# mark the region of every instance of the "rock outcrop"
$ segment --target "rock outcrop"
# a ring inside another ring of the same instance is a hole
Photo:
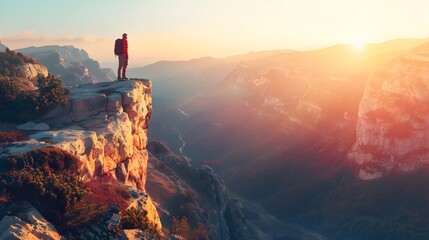
[[[14,214],[14,216],[4,216],[0,222],[0,239],[9,240],[15,239],[30,240],[44,239],[49,240],[56,240],[63,239],[61,235],[57,233],[57,231],[54,226],[50,223],[33,207],[29,203],[24,203],[20,208],[24,210]]]
[[[414,170],[429,163],[429,59],[428,55],[410,55],[404,56],[381,68],[370,76],[363,98],[360,103],[356,133],[357,140],[348,155],[359,167],[359,178],[364,179],[371,179],[378,178],[391,171],[406,172]]]
[[[151,81],[147,80],[141,80],[137,80],[106,82],[102,83],[81,85],[71,91],[71,100],[64,106],[58,106],[40,119],[19,126],[20,129],[31,131],[28,141],[10,144],[2,149],[1,155],[7,155],[15,153],[24,153],[30,150],[48,146],[54,146],[65,150],[78,157],[80,166],[79,174],[82,181],[86,182],[102,176],[124,183],[130,188],[129,190],[138,193],[131,205],[147,211],[149,220],[157,226],[157,230],[161,232],[162,226],[155,207],[149,196],[145,192],[145,187],[147,172],[148,153],[146,149],[147,139],[147,131],[152,111]]]
[[[44,65],[36,63],[35,64],[27,63],[26,64],[20,65],[17,66],[18,74],[18,75],[30,80],[34,80],[36,78],[40,75],[44,76],[44,77],[48,76],[48,69]]]
[[[83,181],[88,181],[102,175],[108,175],[117,180],[136,187],[140,189],[144,189],[146,178],[146,170],[148,155],[146,150],[147,136],[147,130],[152,110],[151,89],[151,84],[149,80],[131,80],[82,85],[71,91],[71,100],[67,105],[58,107],[37,121],[48,124],[50,131],[37,131],[30,135],[30,140],[24,143],[10,145],[3,154],[22,152],[45,146],[55,146],[63,149],[79,157],[80,161],[80,176]]]

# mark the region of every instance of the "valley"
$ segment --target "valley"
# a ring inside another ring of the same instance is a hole
[[[425,82],[426,64],[423,60],[409,61],[410,56],[425,56],[427,49],[424,40],[394,40],[382,44],[369,46],[366,53],[352,53],[344,46],[336,46],[312,52],[290,52],[237,63],[236,67],[214,86],[209,89],[202,88],[192,96],[158,100],[163,103],[154,115],[157,120],[150,132],[151,136],[166,142],[176,151],[189,157],[194,165],[208,164],[220,174],[231,192],[244,201],[246,206],[257,203],[284,223],[291,223],[325,233],[327,239],[390,239],[394,231],[399,236],[413,235],[417,239],[424,239],[425,230],[407,225],[413,221],[411,215],[401,215],[405,224],[384,214],[397,208],[416,213],[416,208],[425,208],[420,202],[412,197],[421,191],[426,192],[425,187],[415,189],[408,198],[402,186],[390,187],[392,182],[402,181],[415,183],[413,177],[420,175],[414,170],[398,170],[377,162],[379,146],[369,147],[362,142],[367,142],[368,131],[361,121],[375,121],[381,123],[373,127],[375,134],[387,124],[379,121],[391,121],[386,117],[401,111],[404,118],[410,115],[405,108],[422,109],[422,115],[417,119],[426,119],[425,104],[420,101],[406,105],[404,109],[381,103],[390,97],[382,98],[374,106],[372,102],[362,103],[372,91],[369,87],[379,87],[392,65],[399,69],[408,67],[417,69],[412,71],[395,73],[400,70],[393,70],[398,81],[394,87],[406,91],[407,87],[400,82],[406,74],[415,74],[406,78]],[[380,211],[375,210],[385,192],[380,190],[384,185],[389,193],[403,196],[405,201],[387,200],[388,204]],[[363,107],[373,109],[377,107],[392,107],[370,117],[378,120],[369,120],[361,114]],[[414,152],[409,146],[400,151],[410,152],[404,157],[413,161],[416,152],[426,154],[419,145]],[[403,169],[408,167],[425,172],[425,163],[418,163],[419,168],[412,165],[398,165]],[[171,80],[170,87],[179,90],[188,86]],[[401,134],[406,138],[403,142],[417,141],[410,132]],[[363,163],[361,159],[366,159],[366,150],[374,156],[371,163]],[[354,153],[357,144],[363,146],[361,158]],[[379,175],[373,171],[382,171],[385,176],[379,180],[367,181]],[[387,135],[392,143],[398,142],[397,135]],[[188,75],[187,81],[199,81],[199,77]],[[364,229],[370,226],[378,231],[362,231],[360,223]],[[355,203],[352,196],[359,196],[363,202]],[[258,226],[251,218],[251,214],[246,217],[253,226]],[[425,121],[411,125],[421,124],[417,129],[427,126]],[[346,215],[350,220],[350,224],[341,221]],[[366,224],[361,223],[362,219],[374,219]],[[396,148],[389,145],[385,147],[390,152]],[[175,136],[169,133],[174,125]],[[363,209],[374,209],[373,214]],[[383,86],[391,91],[386,82]],[[411,57],[416,60],[425,57]],[[159,81],[163,80],[162,76],[158,76]],[[198,66],[192,72],[198,71]]]

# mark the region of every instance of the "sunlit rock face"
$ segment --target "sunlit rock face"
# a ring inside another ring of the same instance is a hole
[[[13,78],[20,90],[36,90],[37,88],[37,80],[38,76],[42,76],[47,77],[48,75],[48,70],[44,65],[37,63],[27,63],[19,65],[15,67],[18,77]],[[10,76],[5,76],[8,77]]]
[[[408,55],[394,61],[373,73],[369,80],[363,97],[360,103],[356,132],[357,138],[355,143],[348,155],[357,165],[359,169],[359,178],[364,179],[371,179],[378,178],[391,171],[404,172],[409,172],[429,163],[429,58],[424,55]]]
[[[17,66],[18,74],[20,77],[21,75],[25,78],[29,79],[33,79],[40,75],[44,76],[45,78],[48,74],[48,71],[46,67],[44,65],[35,63],[35,64],[30,63],[26,63],[26,64],[19,65]]]
[[[81,167],[79,173],[83,181],[88,181],[103,175],[107,175],[121,182],[134,186],[139,189],[144,189],[145,184],[148,155],[146,148],[147,138],[147,131],[152,110],[151,85],[149,80],[129,80],[82,85],[71,91],[71,100],[66,106],[58,106],[38,121],[48,124],[50,130],[36,131],[30,135],[30,140],[23,144],[15,144],[8,147],[3,154],[22,152],[45,146],[54,146],[59,147],[79,157]]]

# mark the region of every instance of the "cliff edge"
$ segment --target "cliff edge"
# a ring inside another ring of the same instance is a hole
[[[26,153],[31,150],[51,146],[59,148],[71,153],[78,158],[79,166],[78,174],[81,182],[87,182],[97,179],[109,179],[113,182],[125,183],[130,192],[139,192],[144,198],[143,204],[138,204],[139,208],[147,212],[147,217],[160,233],[162,226],[157,211],[149,196],[145,192],[145,187],[147,172],[148,152],[146,148],[147,140],[147,131],[152,111],[151,81],[143,79],[137,79],[126,81],[116,81],[81,85],[71,90],[70,100],[65,106],[58,106],[42,117],[34,121],[17,126],[21,130],[28,136],[29,140],[21,142],[9,143],[1,148],[0,157],[18,153]]]
[[[120,81],[81,85],[71,91],[70,102],[64,106],[58,106],[42,118],[33,123],[31,122],[18,126],[19,129],[33,132],[29,136],[30,140],[10,145],[3,150],[2,154],[17,153],[48,146],[54,146],[66,150],[79,158],[80,162],[79,174],[82,181],[88,181],[101,176],[109,176],[116,180],[133,186],[144,191],[148,154],[146,149],[147,137],[147,131],[152,110],[151,85],[150,80],[133,80],[131,81]]]

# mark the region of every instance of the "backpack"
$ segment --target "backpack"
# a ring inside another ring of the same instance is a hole
[[[115,55],[119,55],[123,54],[123,52],[122,39],[118,38],[118,40],[117,38],[115,42],[114,53]]]

